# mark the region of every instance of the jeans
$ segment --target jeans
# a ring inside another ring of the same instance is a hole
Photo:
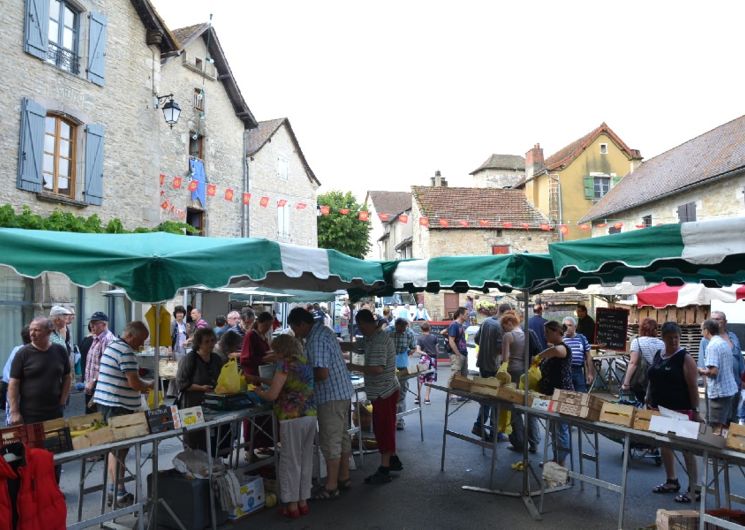
[[[409,379],[399,380],[400,387],[400,391],[397,403],[397,413],[406,412],[406,395],[409,389]],[[404,425],[404,418],[398,418],[397,423],[399,425]]]
[[[584,371],[584,365],[572,365],[571,369],[572,371],[572,378],[574,389],[575,391],[587,393],[587,388]]]
[[[570,432],[568,424],[551,420],[549,427],[553,442],[553,455],[556,462],[563,466],[566,458],[570,451]]]
[[[512,434],[509,435],[510,442],[516,449],[523,449],[524,431],[524,426],[523,413],[513,410],[511,416]],[[529,415],[528,426],[528,443],[531,448],[537,448],[541,441],[538,419],[536,416]],[[519,371],[514,371],[510,370],[509,373],[513,381],[520,381],[520,378],[523,373]]]
[[[481,405],[479,411],[478,415],[473,425],[479,427],[482,425],[482,416],[484,420],[484,425],[489,424],[494,428],[495,419],[495,411],[494,407],[486,405]],[[480,369],[480,376],[485,378],[489,377],[493,377],[496,375],[496,371],[489,371]]]

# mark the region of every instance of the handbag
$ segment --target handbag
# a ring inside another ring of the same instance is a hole
[[[649,363],[646,360],[642,352],[642,347],[637,337],[637,343],[639,346],[639,362],[629,382],[630,389],[636,393],[641,394],[646,393],[648,382],[648,371],[650,367]],[[658,350],[655,355],[660,352]]]

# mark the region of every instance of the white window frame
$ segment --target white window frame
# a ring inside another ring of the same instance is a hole
[[[601,143],[600,146],[600,154],[603,155],[607,155],[608,153],[608,144],[606,143]]]
[[[278,238],[289,238],[290,234],[290,211],[289,202],[281,207],[277,207],[277,232]]]
[[[593,177],[593,196],[594,200],[598,200],[602,198],[606,194],[610,191],[611,187],[611,183],[612,181],[610,176],[606,175],[597,175]],[[605,192],[598,195],[598,186],[600,182],[600,178],[607,182],[607,186],[606,187]]]
[[[276,175],[279,180],[286,181],[288,180],[289,172],[289,164],[287,159],[279,155],[277,158]]]

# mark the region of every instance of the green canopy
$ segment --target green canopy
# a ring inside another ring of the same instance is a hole
[[[606,236],[549,245],[549,252],[553,262],[555,275],[561,285],[584,287],[592,283],[615,283],[640,277],[647,281],[701,282],[716,286],[728,285],[745,280],[745,217],[665,225]]]
[[[0,229],[0,265],[9,266],[23,276],[36,277],[45,272],[60,272],[77,285],[90,286],[98,282],[108,282],[126,291],[131,300],[139,302],[158,302],[172,299],[180,288],[202,286],[214,288],[239,284],[243,281],[273,288],[331,292],[340,289],[356,288],[364,291],[384,282],[381,263],[356,259],[333,250],[302,247],[254,238],[235,238],[191,237],[166,233],[98,234],[9,229]]]

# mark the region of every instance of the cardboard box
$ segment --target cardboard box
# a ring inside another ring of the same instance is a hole
[[[114,434],[114,440],[120,440],[139,437],[149,434],[149,429],[147,419],[143,411],[134,413],[111,417],[108,422]]]
[[[650,409],[636,409],[634,413],[634,419],[632,427],[637,430],[643,430],[648,431],[651,417],[660,415],[659,411]]]
[[[179,427],[189,427],[189,426],[204,422],[204,416],[203,411],[201,406],[192,407],[179,410],[178,412],[180,423]]]
[[[145,411],[149,429],[151,434],[156,433],[174,430],[173,412],[178,408],[175,406],[165,406],[165,405],[156,409]]]
[[[716,447],[724,448],[726,441],[723,436],[714,434],[711,428],[705,424],[661,415],[651,417],[649,430],[673,437],[692,439],[697,440],[702,443]]]
[[[726,437],[726,446],[727,448],[739,451],[745,451],[745,426],[735,423],[731,423]]]
[[[658,509],[656,516],[656,524],[657,530],[697,530],[699,526],[699,515],[698,511],[692,510],[672,510]]]
[[[629,405],[625,405],[607,402],[602,405],[599,421],[629,427],[631,427],[633,423],[634,413],[634,407]]]
[[[239,478],[241,503],[228,516],[229,519],[234,520],[239,519],[253,512],[263,508],[265,501],[265,495],[263,478],[259,476],[245,475]]]
[[[532,398],[531,407],[537,409],[537,410],[548,411],[550,410],[550,405],[552,401],[550,397],[541,395],[537,395]]]

